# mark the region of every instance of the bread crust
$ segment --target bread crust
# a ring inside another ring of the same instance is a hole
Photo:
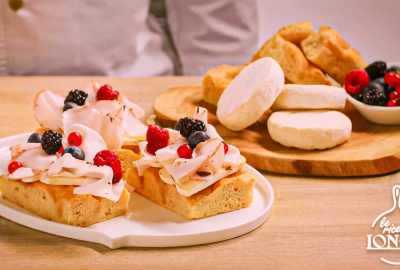
[[[319,29],[319,32],[314,32],[301,42],[301,46],[307,59],[323,70],[336,81],[342,85],[344,84],[344,80],[347,73],[354,69],[364,69],[367,65],[359,53],[344,40],[337,31],[327,26],[322,25]]]
[[[310,21],[306,20],[307,21],[303,21],[284,26],[280,29],[278,30],[277,34],[281,36],[284,39],[290,42],[291,42],[297,46],[300,46],[301,41],[308,37],[312,32],[313,34],[313,27]]]
[[[12,180],[6,179],[0,176],[0,189],[2,197],[7,200],[26,209],[31,212],[49,220],[70,225],[84,227],[122,215],[126,213],[130,196],[130,193],[124,188],[120,199],[116,202],[100,197],[89,195],[79,195],[73,194],[74,186],[67,186],[51,185],[45,184],[39,181],[31,183],[25,183],[20,180]]]
[[[260,58],[265,57],[270,57],[277,61],[281,67],[285,75],[285,78],[295,84],[316,84],[331,85],[331,83],[320,69],[308,61],[299,47],[283,38],[278,34],[276,34],[266,42],[254,55],[252,61],[255,61]]]
[[[135,188],[135,191],[154,202],[166,208],[174,211],[184,216],[189,219],[195,219],[202,218],[247,207],[252,203],[253,197],[253,189],[255,182],[254,177],[243,169],[218,181],[205,189],[200,191],[189,197],[185,197],[178,192],[175,185],[167,184],[161,180],[158,173],[160,168],[151,167],[145,171],[143,176],[139,176],[136,166],[127,170],[125,176],[126,182]]]

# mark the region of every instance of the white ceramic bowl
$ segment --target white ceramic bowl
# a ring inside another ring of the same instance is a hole
[[[347,93],[347,100],[355,106],[358,111],[363,117],[372,122],[377,124],[388,125],[400,125],[400,107],[390,107],[376,106],[368,105],[358,101],[352,97]]]

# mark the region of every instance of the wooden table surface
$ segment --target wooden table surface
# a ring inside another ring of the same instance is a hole
[[[261,227],[241,237],[216,243],[198,246],[171,248],[124,248],[113,250],[99,244],[69,239],[41,232],[19,225],[0,216],[0,269],[52,269],[56,268],[115,269],[119,268],[152,269],[268,269],[373,269],[394,267],[381,261],[381,257],[396,262],[400,261],[400,251],[367,251],[367,234],[380,233],[370,226],[377,216],[393,206],[392,187],[400,183],[398,173],[376,177],[362,178],[321,178],[286,176],[262,172],[274,188],[275,198],[271,216]],[[0,138],[20,133],[33,131],[38,127],[33,114],[33,100],[35,93],[42,89],[49,89],[56,93],[64,93],[77,88],[83,89],[92,78],[102,84],[107,83],[113,86],[146,111],[146,117],[152,113],[153,100],[160,93],[173,86],[201,85],[201,77],[120,78],[94,77],[0,77]],[[400,213],[392,217],[400,226]]]

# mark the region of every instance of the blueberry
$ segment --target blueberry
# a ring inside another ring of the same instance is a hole
[[[82,160],[86,159],[85,158],[85,155],[83,150],[80,148],[76,146],[70,146],[65,149],[61,155],[62,157],[65,153],[69,153],[70,154],[77,159]]]
[[[41,143],[42,135],[38,133],[32,133],[29,138],[28,137],[27,143]]]
[[[200,143],[206,141],[210,139],[209,135],[207,135],[207,133],[203,131],[194,131],[188,138],[188,142],[189,146],[193,149]]]
[[[68,110],[78,106],[76,103],[70,102],[66,102],[63,108],[63,112],[64,112]]]
[[[398,66],[394,66],[390,67],[387,71],[388,72],[396,71],[400,71],[400,67]]]

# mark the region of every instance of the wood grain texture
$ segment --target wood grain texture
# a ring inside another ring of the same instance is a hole
[[[392,206],[391,189],[395,184],[399,184],[400,175],[396,173],[377,177],[334,178],[291,176],[262,172],[274,188],[275,200],[270,218],[256,230],[237,238],[212,244],[189,247],[167,248],[126,248],[111,250],[104,246],[97,244],[65,238],[37,231],[20,225],[0,217],[0,269],[108,269],[293,269],[392,269],[394,267],[381,262],[380,257],[399,261],[400,251],[366,251],[366,235],[372,232],[371,225],[375,218]],[[32,113],[32,98],[38,90],[46,88],[62,94],[68,89],[83,88],[93,77],[0,77],[0,138],[34,130],[37,126]],[[112,85],[142,107],[148,116],[153,113],[152,107],[155,98],[168,88],[187,85],[201,85],[201,78],[175,77],[138,79],[98,77],[93,79]],[[396,224],[400,224],[399,216]]]
[[[331,149],[309,151],[285,147],[272,140],[268,132],[266,121],[271,111],[267,112],[258,122],[242,131],[238,132],[232,131],[218,122],[215,107],[202,101],[202,87],[176,87],[167,90],[156,98],[154,104],[154,109],[158,119],[162,124],[172,127],[176,121],[185,116],[193,116],[197,104],[208,108],[209,114],[208,122],[215,126],[220,135],[230,144],[235,145],[247,159],[247,163],[258,169],[272,172],[297,175],[332,176],[336,177],[347,176],[379,175],[400,170],[400,126],[389,126],[377,125],[367,121],[357,112],[353,105],[347,103],[344,112],[352,121],[353,129],[349,140],[343,144]]]

